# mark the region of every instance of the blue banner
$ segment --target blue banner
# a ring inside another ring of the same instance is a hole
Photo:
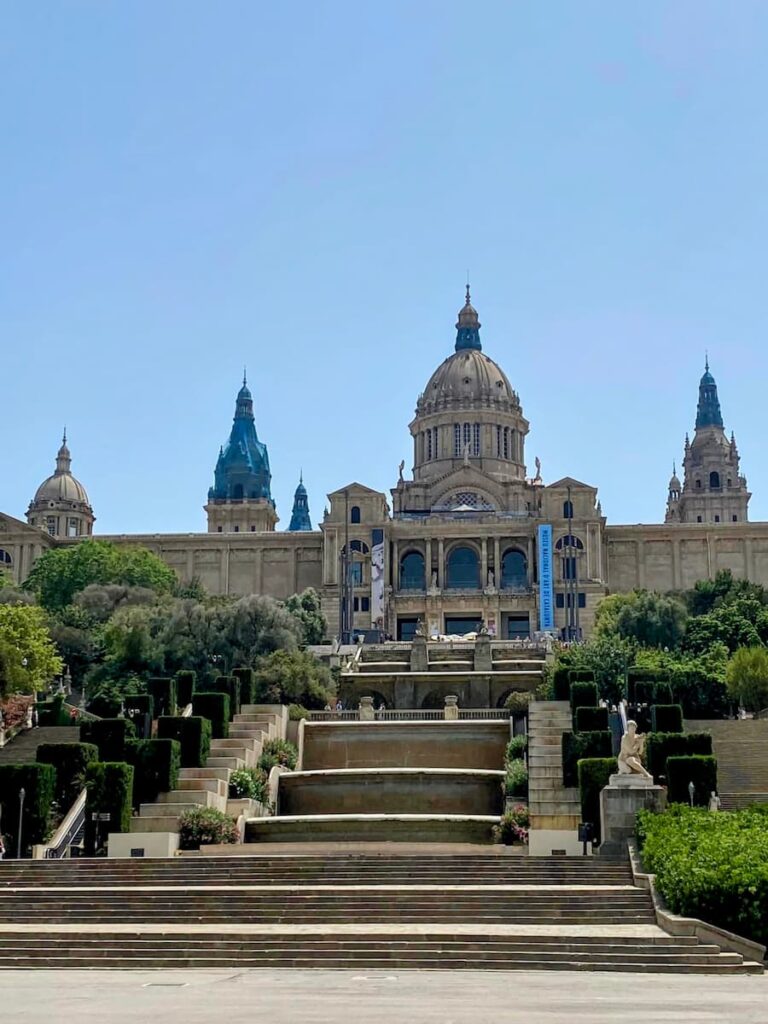
[[[552,526],[548,524],[538,526],[539,593],[539,629],[543,632],[553,632],[555,627],[554,618],[553,567]]]

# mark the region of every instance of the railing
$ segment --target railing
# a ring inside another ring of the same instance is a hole
[[[375,713],[375,720],[382,721],[444,720],[444,709],[386,709]],[[507,709],[463,709],[459,708],[459,720],[508,720],[512,713]],[[340,712],[332,711],[309,711],[309,720],[313,722],[342,721],[359,721],[359,710],[345,710]]]
[[[85,823],[86,789],[83,789],[62,821],[49,843],[33,846],[33,858],[38,859],[62,859],[68,856],[70,847],[83,828]]]

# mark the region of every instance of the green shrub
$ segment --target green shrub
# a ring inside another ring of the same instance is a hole
[[[194,694],[192,700],[193,714],[208,719],[211,723],[211,738],[227,738],[229,734],[230,706],[230,700],[228,694],[220,692],[202,692]]]
[[[238,678],[234,676],[219,676],[208,688],[208,692],[216,692],[225,694],[229,697],[230,719],[234,719],[235,715],[240,713],[241,700],[240,699],[240,682]]]
[[[262,751],[258,761],[258,767],[262,769],[268,773],[274,765],[286,766],[290,771],[295,769],[298,757],[298,751],[294,744],[280,739],[269,739],[263,744]]]
[[[157,716],[171,716],[175,714],[177,701],[175,679],[155,677],[147,680],[147,692],[154,697],[154,706]]]
[[[256,800],[263,804],[268,804],[268,776],[266,772],[259,768],[245,767],[247,768],[234,770],[230,775],[229,784],[229,798],[248,798]]]
[[[599,759],[610,758],[612,754],[612,739],[610,731],[602,730],[600,731],[575,733],[564,733],[562,737],[562,745],[563,786],[575,788],[578,784],[578,761],[585,758],[590,759]]]
[[[534,695],[529,691],[513,691],[506,699],[504,703],[504,708],[509,710],[512,715],[527,715],[529,710],[529,705]]]
[[[94,695],[88,702],[87,709],[91,714],[101,718],[117,718],[121,712],[123,704],[122,699],[116,696],[103,693]]]
[[[255,703],[255,681],[253,669],[246,667],[233,669],[232,675],[240,681],[240,697],[241,705],[250,705]]]
[[[585,758],[578,761],[578,784],[580,793],[582,822],[591,822],[594,827],[593,835],[599,844],[601,840],[600,803],[600,792],[608,783],[610,776],[618,771],[618,763],[615,757],[604,757],[600,758]]]
[[[492,833],[494,842],[506,845],[523,844],[528,843],[528,834],[530,819],[528,808],[522,804],[518,804],[502,815],[499,825],[493,826]]]
[[[211,724],[208,719],[198,716],[192,716],[187,718],[175,717],[161,717],[158,721],[158,738],[178,740],[181,746],[181,767],[204,767],[210,751],[211,731]]]
[[[135,736],[135,730],[131,722],[126,719],[118,718],[106,718],[93,721],[82,722],[80,726],[80,742],[93,744],[98,748],[100,761],[119,762],[125,761],[126,740]]]
[[[697,755],[687,756],[668,756],[666,763],[668,797],[669,803],[688,803],[690,799],[688,787],[691,781],[694,785],[693,801],[695,806],[707,806],[711,793],[717,791],[717,759],[713,756]]]
[[[93,856],[105,842],[109,833],[126,832],[130,831],[134,769],[129,763],[96,762],[89,765],[86,774],[87,797],[86,802],[85,847],[88,854]],[[93,821],[94,814],[109,814],[109,821]]]
[[[570,670],[565,666],[560,666],[554,669],[552,680],[553,688],[553,699],[556,701],[570,701]]]
[[[175,739],[146,739],[129,741],[126,746],[126,760],[134,769],[133,805],[138,808],[143,803],[153,803],[160,793],[168,792],[177,788],[181,759],[181,744]]]
[[[300,704],[290,704],[288,710],[289,720],[292,721],[306,720],[310,718],[310,712]]]
[[[36,708],[38,712],[38,722],[39,726],[65,726],[71,724],[69,714],[64,707],[64,697],[61,695],[57,695],[49,701],[45,701],[36,703]]]
[[[630,704],[641,703],[650,703],[653,697],[653,684],[662,680],[666,681],[666,677],[656,670],[645,669],[634,666],[627,669],[627,699]],[[637,691],[638,684],[643,684],[639,695]],[[647,696],[648,700],[643,700],[641,696]]]
[[[596,707],[598,704],[598,693],[597,686],[594,682],[584,681],[572,681],[570,685],[570,695],[571,707],[574,712],[579,707]]]
[[[191,670],[181,670],[176,673],[175,679],[176,689],[176,701],[179,708],[183,710],[188,705],[192,702],[192,698],[196,688],[196,673]]]
[[[49,837],[51,810],[56,788],[56,775],[54,767],[50,764],[33,763],[29,764],[0,764],[0,818],[8,856],[15,857],[18,843],[19,797],[21,788],[25,790],[22,814],[22,854],[29,855],[32,845],[44,842]]]
[[[580,733],[585,732],[604,731],[609,728],[608,713],[608,708],[580,706],[576,708],[574,715],[575,730]]]
[[[507,797],[527,799],[528,795],[528,771],[523,760],[517,759],[508,763],[505,780],[505,793]]]
[[[653,700],[658,705],[672,705],[673,701],[672,687],[668,681],[662,681],[655,684],[653,692]],[[669,732],[674,730],[665,730]]]
[[[53,765],[56,774],[55,799],[62,813],[66,813],[85,786],[86,771],[89,765],[97,761],[99,756],[98,748],[92,744],[73,742],[66,743],[50,743],[42,744],[38,747],[36,756],[38,763]]]
[[[638,816],[638,838],[641,845],[644,868],[656,874],[656,884],[672,912],[702,920],[762,944],[768,944],[768,815],[765,807],[752,807],[740,811],[714,814],[682,805],[674,805],[661,815],[642,810]]]
[[[575,682],[595,682],[595,674],[593,670],[589,669],[571,669],[569,672],[569,680],[572,685]]]
[[[712,736],[707,733],[651,733],[646,739],[646,767],[657,783],[661,777],[666,777],[666,761],[669,756],[710,755],[712,751]]]
[[[212,808],[199,807],[183,812],[179,818],[179,826],[180,848],[186,850],[198,849],[201,845],[220,844],[233,844],[238,842],[239,838],[236,822],[234,818]]]
[[[527,735],[519,735],[513,737],[506,746],[505,755],[505,764],[515,760],[524,759],[528,746],[528,739]]]
[[[651,728],[653,733],[683,733],[683,717],[681,704],[654,704],[651,708]]]
[[[154,697],[150,694],[130,694],[125,696],[124,700],[125,714],[130,718],[148,715],[150,719],[154,719]]]

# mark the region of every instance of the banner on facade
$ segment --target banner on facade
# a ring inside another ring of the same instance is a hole
[[[554,631],[553,555],[552,540],[552,526],[548,524],[538,526],[539,594],[539,629],[543,632],[550,632]]]
[[[385,612],[384,602],[385,588],[384,563],[384,533],[383,529],[378,528],[371,531],[371,624],[376,628],[383,629]]]

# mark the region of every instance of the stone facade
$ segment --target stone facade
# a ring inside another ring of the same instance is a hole
[[[310,586],[320,591],[331,636],[344,624],[409,640],[421,623],[426,633],[464,633],[485,623],[491,635],[512,640],[539,631],[543,591],[539,526],[551,526],[553,627],[556,631],[588,635],[598,602],[607,593],[642,587],[662,591],[687,588],[723,568],[768,586],[768,523],[748,522],[749,494],[733,436],[725,436],[716,385],[707,365],[700,383],[695,436],[685,444],[683,484],[673,473],[664,524],[626,526],[606,524],[595,487],[569,477],[545,484],[538,458],[533,476],[526,470],[525,443],[528,427],[520,400],[502,369],[481,348],[479,319],[468,292],[458,318],[455,350],[435,371],[417,401],[415,416],[409,427],[413,443],[413,469],[407,478],[404,463],[389,496],[354,482],[331,493],[319,530],[312,530],[303,483],[298,488],[290,530],[277,532],[267,447],[257,438],[251,393],[245,382],[238,395],[230,442],[221,450],[207,504],[208,533],[108,536],[115,543],[140,543],[158,554],[185,580],[197,577],[214,594],[264,593],[280,599]],[[61,446],[55,475],[43,483],[30,507],[28,525],[8,515],[0,516],[0,564],[22,581],[43,549],[77,542],[92,531],[93,514],[82,486],[69,475],[69,450]],[[72,494],[79,503],[77,532],[49,526],[50,515],[69,516]]]

